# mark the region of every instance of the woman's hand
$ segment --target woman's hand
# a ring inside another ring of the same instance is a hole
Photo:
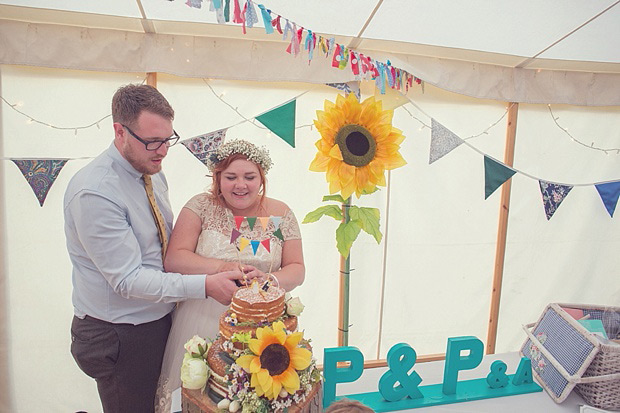
[[[230,271],[234,271],[238,270],[244,272],[242,273],[247,273],[253,270],[255,270],[255,267],[251,265],[241,265],[237,262],[222,261],[222,262],[218,267],[218,272]]]

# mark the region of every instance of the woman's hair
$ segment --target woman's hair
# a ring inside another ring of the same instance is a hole
[[[345,399],[341,399],[331,404],[327,410],[325,410],[325,413],[374,413],[374,410],[373,410],[360,402],[355,400]]]
[[[114,123],[119,123],[130,127],[134,127],[140,114],[144,111],[150,112],[172,121],[174,118],[174,111],[169,103],[161,93],[154,87],[147,85],[128,84],[119,88],[115,93],[112,100],[112,118]]]
[[[244,154],[238,153],[233,153],[233,154],[214,165],[212,178],[213,182],[212,183],[211,192],[217,203],[223,206],[227,206],[221,192],[220,184],[222,172],[229,167],[232,162],[239,159],[248,160]],[[261,206],[266,195],[266,187],[267,183],[265,173],[261,165],[256,164],[261,180],[261,187],[259,190],[259,197],[260,199],[259,204]]]

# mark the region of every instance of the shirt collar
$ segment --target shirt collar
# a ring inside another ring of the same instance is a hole
[[[137,180],[141,179],[143,174],[135,169],[129,162],[129,161],[124,158],[115,145],[113,141],[107,151],[108,155],[124,169],[133,177]]]

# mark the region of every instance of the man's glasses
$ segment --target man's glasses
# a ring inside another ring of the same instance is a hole
[[[180,137],[173,129],[174,134],[170,137],[166,139],[160,140],[155,140],[147,141],[141,138],[136,134],[128,127],[124,125],[122,125],[130,134],[133,137],[145,145],[146,150],[153,151],[158,150],[164,143],[168,147],[175,145],[179,141]]]

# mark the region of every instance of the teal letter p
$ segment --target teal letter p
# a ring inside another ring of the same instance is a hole
[[[323,408],[327,408],[335,399],[336,395],[336,384],[340,383],[355,382],[362,374],[364,366],[364,360],[363,355],[359,349],[355,347],[349,346],[347,347],[326,348],[324,351],[324,371],[323,369],[324,381]],[[349,367],[337,367],[337,362],[350,362]]]
[[[473,369],[481,363],[483,356],[483,345],[482,341],[475,337],[471,336],[458,337],[448,338],[442,392],[446,395],[455,394],[459,371]],[[465,356],[461,356],[462,350],[469,350],[469,355]]]

